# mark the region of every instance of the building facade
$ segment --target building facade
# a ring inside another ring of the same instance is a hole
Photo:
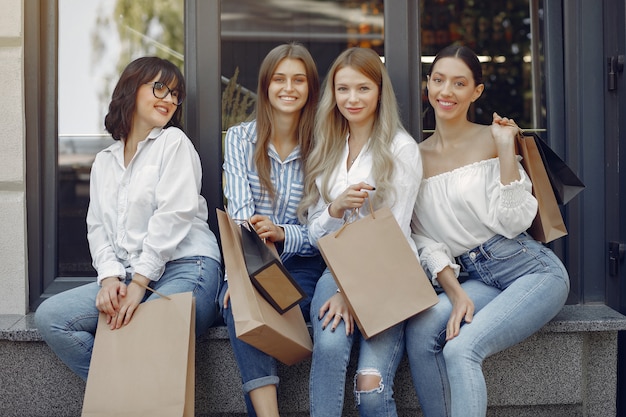
[[[355,45],[372,47],[384,58],[400,101],[404,123],[418,141],[429,134],[430,123],[423,95],[423,75],[429,59],[440,47],[456,41],[472,45],[486,61],[491,88],[487,104],[474,110],[476,119],[495,110],[514,116],[524,128],[536,130],[567,161],[585,183],[587,189],[562,209],[570,234],[550,245],[565,262],[573,281],[568,304],[604,304],[626,314],[626,266],[622,261],[626,240],[626,173],[620,167],[626,166],[626,83],[624,73],[626,0],[430,1],[426,0],[332,1],[288,1],[182,0],[171,2],[165,13],[153,7],[159,1],[131,2],[108,0],[95,12],[99,16],[123,16],[122,20],[99,18],[86,34],[66,34],[64,30],[88,14],[69,0],[5,0],[0,18],[0,66],[4,84],[1,108],[0,203],[0,314],[21,315],[35,310],[43,297],[92,279],[83,229],[90,156],[108,140],[97,132],[71,131],[64,120],[81,119],[82,91],[66,105],[62,97],[69,83],[77,82],[78,75],[68,61],[86,59],[67,39],[90,38],[91,61],[100,55],[94,67],[102,70],[103,87],[96,92],[105,97],[122,64],[141,53],[162,54],[183,66],[189,90],[184,112],[186,128],[201,156],[204,170],[203,193],[212,208],[222,206],[221,157],[221,133],[226,124],[224,112],[245,114],[249,107],[225,110],[224,92],[228,85],[241,85],[241,95],[254,90],[257,68],[264,54],[277,43],[292,40],[303,42],[312,52],[323,75],[334,57],[345,47]],[[626,370],[619,368],[621,397],[625,397]],[[112,55],[106,45],[114,37],[120,50]],[[620,358],[626,359],[626,338],[620,337]],[[128,43],[132,37],[140,38],[139,47]],[[214,215],[209,219],[213,230],[217,230]],[[173,23],[162,16],[175,16]]]

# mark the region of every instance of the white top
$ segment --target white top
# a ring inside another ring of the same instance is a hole
[[[387,193],[389,201],[385,201],[383,205],[389,207],[408,240],[409,244],[417,256],[415,244],[410,237],[410,226],[413,207],[418,191],[423,172],[422,163],[418,145],[412,137],[405,132],[399,131],[395,136],[391,145],[391,150],[395,158],[395,167],[391,183],[394,187],[394,193]],[[332,201],[346,190],[348,186],[361,182],[365,182],[376,187],[375,181],[372,175],[372,154],[368,146],[363,149],[354,162],[349,171],[346,166],[349,150],[347,139],[339,165],[333,171],[330,178],[330,196]],[[330,202],[324,202],[321,196],[316,205],[309,209],[309,234],[311,242],[316,246],[318,239],[334,231],[338,230],[351,215],[352,211],[346,210],[343,218],[335,218],[330,215],[328,209]],[[358,218],[367,216],[370,212],[368,201],[358,210]],[[316,181],[317,187],[321,189],[321,177],[317,177]],[[369,191],[371,198],[375,196],[376,191]],[[381,207],[374,207],[375,210]]]
[[[154,281],[159,280],[168,261],[190,256],[206,256],[222,262],[216,238],[207,224],[208,211],[205,199],[200,195],[202,171],[199,157],[192,143],[180,129],[172,127],[166,129],[154,128],[147,138],[138,144],[137,151],[127,168],[124,164],[124,141],[118,141],[97,154],[91,170],[90,185],[90,202],[87,215],[88,239],[94,266],[99,284],[103,278],[114,276],[122,278],[128,273],[137,272]]]
[[[415,206],[412,226],[414,239],[418,249],[423,267],[430,273],[436,285],[436,275],[447,266],[452,267],[458,277],[459,268],[454,258],[478,246],[497,234],[511,239],[529,228],[537,212],[538,204],[532,193],[532,185],[518,158],[518,167],[521,179],[508,185],[503,185],[500,181],[500,172],[499,159],[495,158],[478,162],[438,175],[423,180]]]

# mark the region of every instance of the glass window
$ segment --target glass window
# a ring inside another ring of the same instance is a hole
[[[103,122],[113,89],[123,68],[133,59],[146,55],[156,55],[170,60],[183,68],[184,32],[183,18],[184,0],[137,1],[133,0],[58,0],[58,133],[58,277],[82,277],[95,276],[87,243],[85,218],[89,200],[89,184],[90,168],[96,153],[114,142],[104,130]]]
[[[532,13],[531,7],[537,8],[537,1],[530,4],[528,0],[510,0],[505,2],[494,0],[459,0],[451,1],[429,0],[420,0],[421,39],[422,47],[422,74],[426,73],[436,53],[444,47],[453,43],[465,44],[475,51],[483,64],[485,91],[481,97],[470,110],[470,118],[479,123],[490,124],[493,112],[513,118],[524,128],[546,128],[545,109],[536,112],[537,107],[543,108],[540,103],[545,102],[542,98],[540,83],[536,66],[541,64],[541,43],[538,35],[533,46],[532,31],[539,28],[538,20],[542,13],[537,9]],[[424,95],[423,100],[424,115],[423,126],[426,131],[434,129],[434,118],[431,106]]]
[[[288,1],[280,2],[265,0],[222,0],[221,5],[221,66],[224,85],[222,124],[223,130],[245,118],[251,112],[260,64],[267,53],[278,44],[290,41],[299,41],[308,48],[317,65],[322,80],[333,60],[347,47],[358,46],[374,48],[382,57],[384,55],[383,34],[384,20],[382,0],[362,1],[347,0],[327,1],[306,0],[295,2]],[[235,84],[239,84],[238,102],[233,103],[233,98],[238,92]],[[246,91],[253,92],[246,98]],[[232,88],[227,89],[229,80]]]

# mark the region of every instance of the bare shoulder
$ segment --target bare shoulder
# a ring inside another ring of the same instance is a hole
[[[492,138],[491,128],[490,125],[476,124],[472,124],[472,127],[470,136],[475,140],[491,140]]]

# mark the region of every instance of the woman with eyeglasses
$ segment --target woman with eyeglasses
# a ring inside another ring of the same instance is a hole
[[[110,329],[118,329],[128,324],[140,303],[165,295],[192,291],[196,301],[196,336],[201,336],[219,315],[217,297],[222,280],[221,257],[215,236],[209,228],[207,203],[200,193],[202,171],[199,157],[192,143],[181,129],[181,105],[185,97],[185,81],[179,69],[169,61],[155,57],[143,57],[131,62],[122,73],[114,91],[104,123],[107,130],[116,142],[96,155],[90,178],[90,201],[87,216],[88,239],[97,281],[56,295],[43,302],[36,311],[36,324],[44,340],[68,367],[83,379],[87,378],[99,313],[106,313]]]

